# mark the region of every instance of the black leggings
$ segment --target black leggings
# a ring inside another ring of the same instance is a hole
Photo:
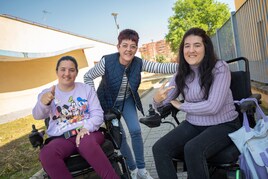
[[[232,143],[231,139],[229,138],[228,134],[238,129],[241,125],[238,118],[233,121],[217,125],[211,126],[196,126],[191,124],[187,121],[183,121],[180,125],[158,140],[153,147],[153,153],[157,172],[160,179],[177,179],[176,171],[172,162],[172,158],[178,158],[184,160],[187,168],[188,178],[191,179],[209,179],[209,173],[206,160],[226,147]]]

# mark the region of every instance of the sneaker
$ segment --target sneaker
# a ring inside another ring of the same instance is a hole
[[[153,179],[150,175],[148,171],[147,172],[146,168],[144,172],[137,172],[137,175],[139,179]]]
[[[130,173],[131,179],[137,179],[138,168],[137,170],[137,168],[134,170],[130,171]]]
[[[187,172],[178,172],[177,175],[178,178],[183,179],[187,179],[188,177]]]

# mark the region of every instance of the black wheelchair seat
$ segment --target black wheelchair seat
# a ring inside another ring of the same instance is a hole
[[[70,172],[74,172],[80,170],[86,170],[91,169],[91,171],[94,171],[90,166],[85,159],[78,154],[73,154],[75,155],[72,155],[65,160],[65,163]],[[111,141],[107,139],[106,138],[104,142],[101,146],[102,149],[108,158],[110,158],[114,153],[114,149],[113,145]]]
[[[105,139],[101,147],[103,151],[109,160],[111,164],[116,172],[121,178],[130,179],[130,173],[126,164],[125,158],[120,154],[118,154],[116,150],[118,150],[119,146],[111,135],[112,131],[113,133],[114,128],[110,128],[108,124],[111,122],[110,118],[114,118],[116,116],[104,116],[105,118],[105,124],[107,128],[101,127],[100,127],[99,131],[100,131],[104,134],[105,138]],[[94,172],[94,169],[88,163],[81,155],[77,153],[72,155],[65,159],[64,163],[65,161],[66,166],[72,175],[74,177],[82,175],[87,173]],[[41,148],[52,140],[58,137],[54,137],[48,138],[44,141],[43,137],[44,133],[44,131],[39,132],[35,127],[35,125],[32,125],[32,131],[29,137],[30,142],[34,148],[40,147]],[[45,119],[45,123],[46,127],[48,127],[50,118],[46,118],[48,119]],[[48,178],[50,177],[46,174],[45,173],[44,178]]]
[[[229,146],[225,148],[225,149],[218,153],[214,156],[208,159],[208,163],[211,165],[216,166],[222,166],[224,164],[235,164],[238,159],[238,156],[241,154],[235,145],[229,145]]]

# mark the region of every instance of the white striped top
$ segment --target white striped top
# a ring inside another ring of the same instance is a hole
[[[145,60],[142,59],[142,71],[140,72],[145,71],[151,73],[173,74],[177,71],[178,65],[179,64],[173,63],[161,63],[153,62]],[[99,62],[98,64],[97,64],[87,72],[84,76],[84,82],[95,88],[93,80],[98,77],[101,76],[105,75],[105,58],[103,57]],[[118,101],[123,100],[125,92],[127,82],[127,78],[126,74],[124,74],[121,85],[119,93],[117,99]],[[129,86],[128,87],[126,97],[128,97],[129,96],[131,92]]]

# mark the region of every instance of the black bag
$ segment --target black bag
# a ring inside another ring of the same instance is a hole
[[[109,111],[104,114],[104,118],[106,126],[108,132],[108,136],[107,137],[113,142],[114,146],[116,149],[120,149],[122,141],[122,133],[119,125],[121,116],[121,112],[117,109],[115,108],[111,108]]]
[[[106,112],[105,111],[104,118],[105,122],[108,132],[109,136],[106,137],[110,138],[114,145],[115,149],[120,149],[122,141],[122,132],[120,128],[120,125],[121,113],[119,109],[115,108],[117,100],[116,102],[115,100],[113,107]],[[126,95],[128,87],[128,78],[127,80],[123,102],[121,111],[123,111],[125,102]]]

